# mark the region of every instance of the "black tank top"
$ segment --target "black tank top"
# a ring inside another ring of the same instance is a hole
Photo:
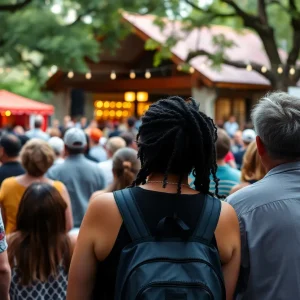
[[[171,194],[146,190],[136,186],[132,191],[135,197],[137,203],[143,215],[145,221],[152,235],[155,236],[156,234],[157,225],[161,219],[167,216],[173,216],[175,208],[178,216],[191,228],[189,229],[194,230],[197,224],[203,206],[204,194],[184,195]],[[94,288],[93,299],[110,300],[114,300],[114,293],[117,270],[121,252],[124,247],[131,243],[131,239],[123,223],[111,252],[105,260],[98,263],[97,270],[97,274]],[[170,226],[166,228],[166,237],[172,237],[177,236],[176,228],[170,224]],[[215,238],[211,243],[216,246]]]

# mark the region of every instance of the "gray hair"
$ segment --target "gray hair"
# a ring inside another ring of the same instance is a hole
[[[300,157],[300,98],[295,97],[283,92],[273,92],[275,93],[270,93],[263,97],[255,107],[252,112],[252,120],[257,134],[261,139],[269,154],[274,159],[294,159]]]

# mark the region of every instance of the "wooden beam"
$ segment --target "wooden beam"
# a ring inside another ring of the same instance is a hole
[[[254,84],[247,84],[237,83],[221,82],[217,82],[213,85],[217,88],[238,89],[236,90],[269,90],[271,86],[270,85]]]
[[[73,88],[82,88],[87,91],[94,92],[116,92],[135,91],[142,90],[150,92],[154,92],[158,90],[162,90],[167,92],[172,91],[173,95],[176,90],[191,90],[192,86],[192,80],[190,76],[180,76],[178,77],[164,77],[160,78],[140,79],[128,79],[112,80],[100,82],[95,82],[86,80],[78,82],[71,80],[66,80],[63,82],[63,86],[67,86]]]

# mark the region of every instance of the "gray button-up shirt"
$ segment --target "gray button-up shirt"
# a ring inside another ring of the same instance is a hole
[[[239,220],[242,245],[242,254],[241,271],[237,291],[238,292],[237,299],[265,300],[294,299],[300,299],[300,162],[282,164],[274,168],[260,181],[239,191],[228,198],[228,202],[233,206],[237,213]]]

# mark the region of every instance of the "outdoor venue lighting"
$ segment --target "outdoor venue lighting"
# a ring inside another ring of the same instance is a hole
[[[150,79],[151,78],[151,74],[149,70],[146,70],[145,75],[145,76],[146,79]]]
[[[296,71],[294,67],[292,67],[289,72],[290,75],[295,75]]]
[[[182,71],[182,66],[181,65],[177,65],[177,69],[178,71]]]
[[[72,71],[68,72],[68,76],[67,74],[68,78],[70,78],[70,79],[74,77],[74,73],[75,72]]]
[[[283,73],[283,69],[280,65],[277,69],[278,74],[282,74]]]
[[[261,69],[262,74],[263,73],[266,73],[267,71],[267,67],[265,66],[264,65]]]
[[[134,102],[136,100],[136,96],[135,92],[125,92],[124,96],[124,100],[128,102]]]
[[[192,67],[191,68],[190,66],[189,71],[192,75],[195,71],[196,70]]]
[[[7,110],[6,112],[5,110],[5,116],[7,117],[11,116],[12,112],[11,114],[11,111]]]
[[[246,66],[246,70],[250,72],[251,71],[253,70],[252,66],[253,65],[249,64]]]
[[[87,78],[85,79],[89,79],[88,80],[92,78],[92,76],[91,72],[87,72],[89,73],[86,73],[85,77]]]
[[[148,93],[146,92],[144,92],[140,91],[142,92],[137,92],[137,101],[140,102],[147,102],[149,97]]]
[[[135,79],[136,77],[136,75],[134,71],[132,70],[131,69],[129,76],[131,79]]]
[[[110,75],[111,80],[115,80],[117,77],[116,73],[114,72],[116,71],[112,71]]]

